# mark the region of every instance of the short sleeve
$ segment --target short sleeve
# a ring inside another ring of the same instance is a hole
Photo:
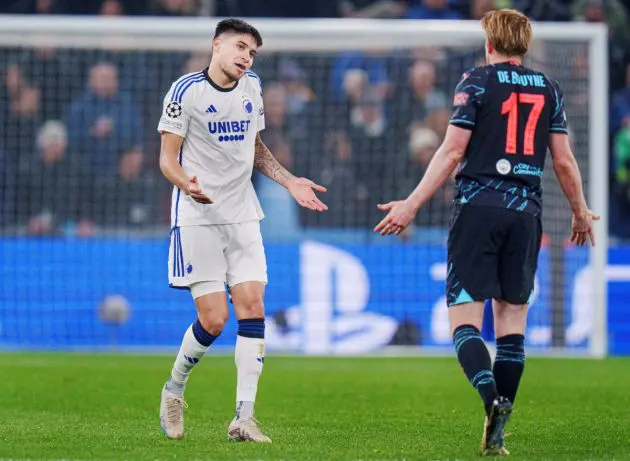
[[[464,73],[461,78],[455,89],[453,104],[453,111],[449,123],[452,125],[471,130],[475,127],[477,113],[480,108],[485,90],[487,79],[486,72],[479,69],[474,69]]]
[[[261,131],[265,129],[265,121],[264,102],[262,86],[262,81],[258,75],[252,72],[250,73],[255,77],[251,80],[254,82],[255,99],[257,102],[257,114],[256,112],[257,120],[257,131]]]
[[[178,89],[177,83],[173,83],[169,91],[166,95],[163,102],[163,108],[160,120],[157,128],[159,132],[169,132],[180,136],[185,137],[187,133],[190,120],[190,112],[187,110],[184,95],[180,95],[181,91],[177,91]]]
[[[550,126],[549,131],[552,133],[561,133],[568,134],[568,127],[564,104],[564,100],[563,95],[558,83],[554,80],[550,81],[551,87],[552,108],[553,112],[550,121]]]
[[[260,90],[258,96],[259,100],[257,118],[257,131],[261,131],[265,129],[265,119],[264,104],[264,100],[262,91],[262,87],[260,87]]]

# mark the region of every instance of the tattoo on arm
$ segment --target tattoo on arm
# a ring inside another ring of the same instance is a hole
[[[294,178],[294,176],[280,164],[260,138],[260,134],[257,134],[255,144],[255,148],[254,167],[266,176],[276,182],[284,186],[286,182]]]

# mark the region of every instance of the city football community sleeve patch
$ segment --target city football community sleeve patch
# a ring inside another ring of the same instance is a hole
[[[177,102],[174,101],[169,103],[166,107],[165,112],[168,118],[177,118],[181,116],[183,111],[181,104]]]

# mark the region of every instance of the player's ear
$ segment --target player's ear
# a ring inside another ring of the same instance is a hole
[[[488,40],[486,40],[486,52],[489,54],[491,54],[495,52],[495,49],[493,43]]]
[[[215,37],[212,41],[212,48],[213,52],[219,49],[222,41],[220,37]]]

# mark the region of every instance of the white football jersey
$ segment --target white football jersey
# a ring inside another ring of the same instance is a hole
[[[262,219],[264,215],[251,181],[254,159],[254,146],[257,133],[265,127],[265,122],[260,78],[253,72],[247,71],[232,89],[221,88],[210,79],[206,71],[187,74],[173,83],[164,100],[163,111],[157,131],[173,133],[185,138],[178,159],[188,177],[197,176],[204,193],[213,200],[213,204],[199,204],[175,186],[172,197],[171,220],[172,227],[215,224],[232,224]]]

